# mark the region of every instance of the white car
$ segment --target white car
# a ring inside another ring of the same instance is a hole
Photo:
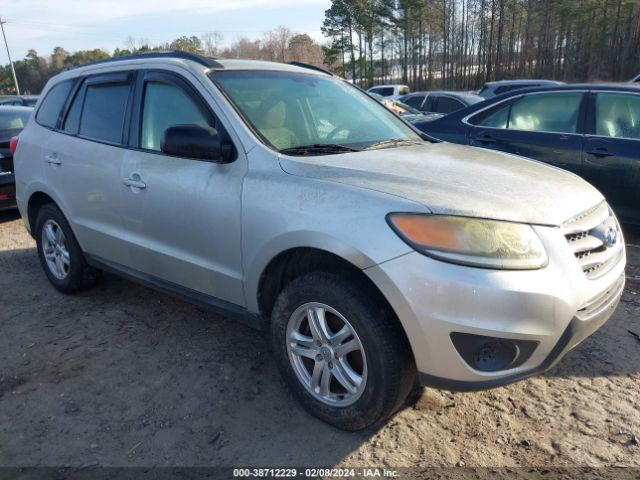
[[[373,87],[368,89],[367,92],[376,94],[381,96],[390,98],[396,100],[401,96],[406,95],[410,93],[410,88],[406,85],[394,84],[389,85],[382,85]]]

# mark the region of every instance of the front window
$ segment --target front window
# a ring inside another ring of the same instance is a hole
[[[551,132],[558,133],[576,133],[577,129],[580,106],[582,101],[583,93],[570,93],[533,94],[516,100],[513,104],[507,105],[493,112],[487,117],[480,117],[479,126],[526,131]]]
[[[420,141],[418,134],[379,103],[349,84],[337,79],[313,74],[272,71],[216,71],[211,74],[211,78],[235,106],[250,126],[269,144],[279,151],[318,145],[337,145],[357,150],[361,150],[386,141]]]

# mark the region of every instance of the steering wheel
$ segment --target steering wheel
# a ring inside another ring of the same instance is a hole
[[[347,137],[352,133],[352,129],[350,127],[349,122],[344,121],[340,123],[329,132],[326,137],[326,140],[333,141],[339,132],[346,130],[350,131]]]

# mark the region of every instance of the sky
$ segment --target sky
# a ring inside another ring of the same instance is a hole
[[[57,45],[69,51],[99,48],[111,52],[116,48],[125,48],[129,36],[138,41],[148,41],[150,45],[168,42],[182,35],[201,35],[210,31],[220,31],[224,37],[223,46],[227,46],[240,37],[261,38],[263,33],[280,25],[284,25],[296,33],[306,33],[316,40],[324,40],[320,29],[325,11],[329,6],[330,0],[110,0],[1,0],[0,5],[0,17],[7,22],[4,26],[13,60],[22,59],[30,49],[35,49],[40,56],[49,56]],[[7,54],[0,38],[0,64],[8,64]]]

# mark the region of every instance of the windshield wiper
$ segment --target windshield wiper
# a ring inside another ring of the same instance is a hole
[[[349,152],[357,152],[361,150],[338,144],[312,144],[310,145],[305,145],[281,149],[279,152],[284,154],[304,156],[309,155],[318,155],[333,154]]]
[[[366,150],[389,147],[399,145],[406,145],[421,144],[421,142],[413,140],[403,139],[391,139],[382,141],[371,144],[366,149]]]

